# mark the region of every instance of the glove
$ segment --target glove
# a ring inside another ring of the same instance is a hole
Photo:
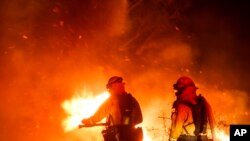
[[[83,119],[82,122],[84,125],[93,125],[93,123],[91,119]]]
[[[170,136],[169,141],[177,141],[177,139],[171,138]]]

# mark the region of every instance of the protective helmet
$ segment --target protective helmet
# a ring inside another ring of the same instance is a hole
[[[180,90],[184,89],[188,86],[193,86],[198,89],[195,85],[192,79],[186,76],[182,76],[182,78],[181,76],[173,86],[175,90]]]
[[[123,80],[123,78],[118,76],[114,76],[109,79],[107,85],[106,83],[106,88],[110,88],[112,84],[119,82],[122,82]]]

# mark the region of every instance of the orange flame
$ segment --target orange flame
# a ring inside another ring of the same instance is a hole
[[[143,141],[152,141],[151,137],[149,136],[146,129],[144,127],[143,130]]]
[[[79,127],[78,126],[80,123],[81,125],[81,121],[83,118],[87,118],[94,114],[95,112],[102,103],[110,96],[108,92],[104,92],[99,95],[95,97],[92,93],[86,90],[85,90],[80,94],[76,94],[71,100],[67,100],[63,102],[62,106],[69,116],[68,118],[63,121],[64,132],[65,131],[71,131]]]
[[[220,141],[229,141],[229,135],[224,132],[226,131],[218,129],[216,127],[215,131],[216,135],[215,135],[217,140]]]
[[[84,90],[84,91],[75,94],[72,98],[72,99],[64,101],[62,104],[62,106],[65,111],[68,115],[68,117],[62,122],[63,128],[65,132],[71,131],[78,128],[78,125],[81,124],[81,120],[84,118],[87,118],[94,114],[98,108],[110,95],[108,92],[104,92],[96,96],[94,96],[92,92],[85,89]],[[221,129],[217,128],[216,129],[215,131],[216,135],[216,141],[229,141],[229,135],[225,133],[225,131]],[[152,141],[153,137],[151,137],[146,129],[147,128],[143,128],[143,141]],[[136,126],[142,126],[147,124],[148,123],[144,123]]]
[[[68,115],[68,117],[63,121],[62,125],[65,132],[71,131],[78,128],[78,125],[81,124],[81,120],[84,118],[87,118],[94,114],[95,112],[102,103],[110,96],[108,92],[104,92],[96,96],[94,96],[92,92],[85,90],[84,91],[80,93],[76,93],[74,97],[70,100],[67,100],[62,103],[62,106]],[[144,141],[151,141],[151,139],[147,133],[146,129],[144,127],[143,129]]]

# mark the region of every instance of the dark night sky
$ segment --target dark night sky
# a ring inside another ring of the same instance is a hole
[[[106,80],[112,75],[122,75],[129,81],[128,86],[142,102],[142,108],[147,107],[151,100],[158,97],[171,99],[171,91],[172,85],[180,75],[191,75],[203,91],[211,99],[217,113],[224,112],[229,118],[231,114],[249,113],[249,94],[250,90],[249,84],[250,28],[250,5],[242,0],[157,0],[60,0],[1,0],[0,5],[0,106],[0,140],[13,141],[41,140],[52,141],[59,140],[72,141],[71,136],[64,134],[61,127],[61,122],[66,116],[60,104],[66,99],[71,98],[76,89],[86,84],[95,92],[99,92],[105,89]],[[240,122],[249,122],[248,114],[238,116]],[[155,95],[144,96],[149,93],[153,93]],[[228,96],[228,102],[223,98]],[[221,102],[225,103],[222,109]],[[239,109],[234,109],[236,104]]]
[[[230,83],[225,82],[226,87],[239,87],[245,89],[249,91],[249,85],[245,82],[250,78],[247,74],[250,66],[248,57],[250,53],[249,45],[250,45],[249,39],[250,23],[250,17],[249,19],[250,10],[249,9],[250,5],[243,1],[230,0],[230,1],[223,0],[217,1],[208,1],[195,1],[192,9],[190,13],[191,21],[188,25],[190,26],[190,31],[194,33],[197,37],[197,42],[195,43],[202,51],[201,55],[199,56],[198,60],[201,60],[200,64],[206,63],[206,58],[213,56],[218,59],[214,59],[214,67],[218,67],[218,71],[221,70],[221,74],[227,75],[225,76],[221,76],[227,78],[234,75],[239,77],[239,81],[234,83],[228,82]],[[225,55],[225,60],[220,60],[220,56],[222,56]]]

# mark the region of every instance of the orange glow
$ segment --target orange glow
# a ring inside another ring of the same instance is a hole
[[[152,141],[151,137],[149,136],[147,130],[145,128],[141,128],[143,129],[143,141]],[[142,127],[141,124],[139,124],[135,126],[135,128],[140,127]]]
[[[84,118],[87,118],[94,114],[95,112],[102,103],[110,96],[108,92],[104,92],[98,95],[93,95],[92,91],[83,90],[83,91],[79,93],[75,93],[75,94],[72,98],[72,99],[64,101],[62,104],[62,106],[65,111],[68,115],[68,117],[62,122],[64,131],[66,132],[71,131],[78,128],[78,125],[81,124],[81,120]],[[142,127],[143,131],[143,141],[152,141],[153,138],[157,140],[158,137],[155,137],[147,131],[148,130],[142,126],[153,124],[152,123],[144,120],[143,124],[140,124],[135,127]],[[229,141],[229,135],[222,129],[217,128],[215,129],[216,137],[217,141]],[[150,112],[144,111],[145,115],[149,115]],[[98,131],[94,129],[95,133]]]
[[[63,102],[62,106],[63,108],[69,116],[63,121],[63,125],[64,131],[71,131],[79,127],[78,126],[80,123],[81,125],[81,121],[83,118],[87,118],[94,114],[95,112],[102,103],[109,97],[109,93],[108,92],[104,92],[97,96],[94,96],[93,93],[86,90],[83,91],[83,92],[79,94],[77,93],[71,100],[67,100]]]
[[[143,141],[152,141],[151,137],[149,136],[146,129],[144,127],[143,130]]]
[[[78,125],[81,124],[81,120],[84,118],[87,118],[94,114],[95,112],[102,103],[110,96],[108,92],[104,92],[96,96],[94,96],[92,92],[84,90],[84,91],[80,93],[76,93],[74,97],[72,99],[64,101],[62,105],[63,109],[65,110],[68,115],[68,116],[63,122],[63,128],[65,132],[68,132],[78,128]],[[147,132],[145,128],[143,128],[143,141],[151,141],[151,139]],[[141,126],[139,125],[135,126],[137,127]]]
[[[216,135],[216,139],[219,141],[229,141],[229,135],[225,133],[225,131],[224,130],[220,130],[216,128],[215,131]]]

